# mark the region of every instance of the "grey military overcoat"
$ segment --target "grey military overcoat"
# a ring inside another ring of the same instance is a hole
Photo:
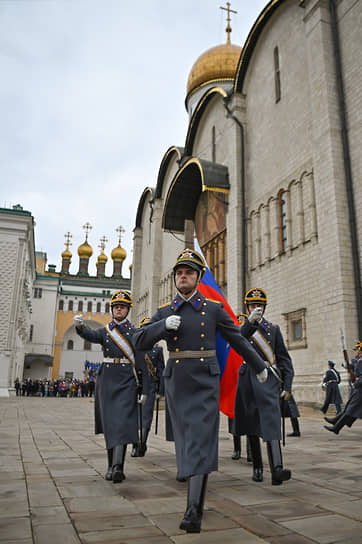
[[[136,381],[132,364],[115,363],[103,362],[96,377],[95,400],[95,434],[104,433],[106,448],[110,449],[118,445],[138,442],[138,423]],[[91,342],[101,344],[104,356],[108,358],[123,358],[124,354],[109,335],[104,327],[94,330],[84,326],[80,329],[76,327],[77,333],[83,338]],[[119,326],[113,320],[110,325],[113,329],[115,326],[128,342],[132,345],[132,337],[136,329],[127,319]],[[142,370],[145,391],[149,386],[148,375],[144,362],[144,353],[136,353],[136,368]]]
[[[239,329],[232,321],[221,303],[210,300],[197,292],[190,301],[186,301],[179,295],[170,303],[158,309],[150,321],[135,333],[134,337],[136,348],[149,349],[157,340],[165,339],[171,356],[168,361],[164,373],[166,401],[171,420],[175,443],[178,478],[186,478],[193,475],[209,473],[218,469],[219,398],[219,387],[220,371],[216,356],[202,356],[201,352],[215,350],[216,336],[218,331],[243,358],[247,360],[251,371],[258,373],[265,369],[265,364],[255,351],[241,335]],[[180,327],[177,331],[166,331],[165,318],[175,314],[181,316],[182,320]],[[186,351],[199,352],[198,358],[190,358],[186,355],[177,357],[177,353]]]
[[[349,399],[344,409],[344,413],[355,418],[362,418],[362,355],[356,360],[355,371],[355,381],[352,386]]]
[[[260,384],[247,361],[240,366],[235,403],[235,417],[232,432],[236,435],[257,435],[266,441],[281,440],[281,426],[280,393],[281,383],[269,368],[267,382]],[[294,374],[292,363],[284,343],[282,335],[278,325],[274,325],[263,318],[258,326],[251,325],[247,319],[241,327],[241,332],[249,341],[261,357],[265,357],[263,353],[252,338],[252,334],[258,329],[270,345],[275,355],[276,361],[275,371],[283,382],[282,388],[291,392],[292,382]]]
[[[163,353],[163,349],[159,346],[154,346],[152,350],[148,351],[145,355],[145,363],[148,369],[150,380],[150,385],[148,389],[148,395],[145,403],[142,408],[142,428],[143,432],[148,433],[152,424],[157,388],[160,395],[164,395],[164,384],[163,373],[165,366]]]

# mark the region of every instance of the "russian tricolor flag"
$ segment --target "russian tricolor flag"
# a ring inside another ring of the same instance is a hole
[[[234,419],[234,407],[236,390],[238,378],[238,369],[243,362],[243,358],[233,350],[227,342],[217,332],[216,351],[221,373],[220,374],[220,396],[219,405],[220,411],[230,418]],[[205,297],[222,302],[225,310],[236,325],[240,325],[233,311],[227,302],[221,290],[215,280],[209,268],[206,263],[207,269],[198,287],[199,290]],[[200,247],[196,239],[194,241],[195,250],[202,254]]]

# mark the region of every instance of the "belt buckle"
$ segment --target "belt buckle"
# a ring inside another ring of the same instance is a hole
[[[120,358],[114,358],[114,362],[115,364],[119,364],[120,362]]]

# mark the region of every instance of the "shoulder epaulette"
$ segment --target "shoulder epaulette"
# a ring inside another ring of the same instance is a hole
[[[166,303],[166,304],[159,306],[158,310],[159,309],[162,309],[163,308],[171,305],[171,303]]]
[[[217,304],[222,304],[222,302],[220,301],[208,298],[204,299],[206,300]]]

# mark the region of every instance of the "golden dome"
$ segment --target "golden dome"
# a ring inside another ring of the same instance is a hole
[[[104,254],[103,250],[99,255],[97,261],[97,263],[106,263],[108,259],[108,257]]]
[[[70,262],[72,255],[72,254],[69,249],[68,247],[67,249],[66,249],[62,252],[61,256],[63,260],[69,260]]]
[[[126,258],[127,254],[125,250],[119,244],[117,247],[112,250],[111,257],[114,261],[122,261]]]
[[[79,257],[88,258],[88,259],[92,256],[93,252],[93,250],[91,246],[85,241],[83,244],[78,247],[78,253]]]
[[[233,80],[235,76],[238,63],[242,49],[241,47],[229,43],[210,48],[199,57],[194,64],[189,75],[187,86],[187,94],[189,94],[197,88],[211,81],[228,79]]]

